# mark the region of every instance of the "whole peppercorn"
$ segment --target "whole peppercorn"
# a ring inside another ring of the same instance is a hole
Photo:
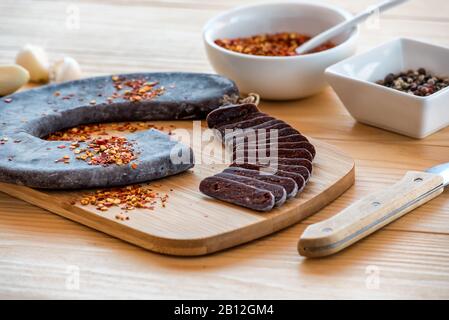
[[[294,32],[280,32],[282,33],[266,34],[261,34],[248,37],[227,39],[218,39],[213,42],[219,46],[228,50],[244,54],[267,56],[297,56],[295,49],[310,39],[310,36],[305,35]],[[312,50],[310,53],[323,51],[335,47],[335,43],[328,42]]]

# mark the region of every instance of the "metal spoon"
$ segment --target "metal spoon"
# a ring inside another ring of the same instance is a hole
[[[394,7],[409,0],[388,0],[372,6],[371,6],[364,11],[355,16],[351,19],[343,22],[319,34],[303,44],[296,48],[296,52],[298,55],[307,53],[313,49],[328,41],[334,37],[350,29],[364,21],[369,17],[376,12],[380,13]]]

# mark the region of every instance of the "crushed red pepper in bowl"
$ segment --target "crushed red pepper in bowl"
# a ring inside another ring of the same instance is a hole
[[[159,83],[158,81],[152,81],[150,82],[145,79],[127,79],[117,76],[112,76],[113,85],[116,91],[113,96],[107,98],[110,103],[114,99],[120,97],[120,96],[124,99],[133,102],[138,102],[144,100],[150,100],[158,96],[162,95],[165,91],[165,87],[162,86],[158,87]],[[117,93],[123,89],[127,89],[121,94]]]
[[[295,49],[299,46],[308,41],[311,37],[306,35],[294,32],[280,32],[282,33],[268,34],[263,34],[247,37],[227,39],[218,39],[213,42],[219,46],[225,49],[239,53],[251,55],[266,56],[297,56]],[[330,41],[312,50],[310,53],[314,53],[319,52],[333,48],[336,45]]]
[[[133,133],[140,130],[155,129],[166,132],[168,135],[172,135],[172,130],[176,127],[173,125],[166,126],[160,125],[156,125],[148,121],[141,122],[133,122],[111,123],[102,123],[81,125],[76,127],[54,132],[44,139],[51,141],[76,141],[80,142],[85,141],[97,136],[106,136],[110,135],[109,131],[118,132],[114,135],[120,136],[119,132],[129,133]]]

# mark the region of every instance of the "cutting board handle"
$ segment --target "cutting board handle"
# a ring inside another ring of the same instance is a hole
[[[369,195],[351,205],[336,215],[324,221],[308,226],[300,238],[298,245],[298,250],[301,255],[308,257],[322,257],[338,252],[402,216],[408,212],[439,195],[443,190],[443,178],[437,174],[413,171],[408,171],[401,180],[394,185]]]

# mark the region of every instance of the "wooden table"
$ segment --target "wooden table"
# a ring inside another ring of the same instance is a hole
[[[424,168],[449,160],[449,127],[423,140],[415,140],[357,123],[348,114],[332,90],[328,89],[322,94],[299,101],[280,103],[262,102],[263,110],[292,124],[308,135],[326,141],[343,149],[356,159],[356,184],[349,191],[316,215],[292,227],[265,238],[221,253],[199,258],[180,258],[164,256],[148,252],[0,193],[0,297],[7,298],[292,298],[449,298],[449,196],[448,192],[338,255],[323,260],[307,260],[297,255],[296,246],[299,236],[306,226],[331,216],[360,197],[394,182],[407,170]],[[18,49],[27,42],[46,46],[52,60],[67,54],[77,59],[87,75],[142,71],[168,71],[173,70],[207,72],[212,71],[204,52],[201,37],[201,29],[206,20],[223,10],[248,1],[225,0],[111,1],[32,1],[1,0],[0,8],[0,64],[11,63]],[[449,46],[449,2],[441,0],[415,1],[386,13],[378,25],[363,26],[359,46],[361,51],[398,36],[414,37]],[[373,1],[347,0],[330,1],[356,13]],[[76,12],[81,17],[77,25]]]

